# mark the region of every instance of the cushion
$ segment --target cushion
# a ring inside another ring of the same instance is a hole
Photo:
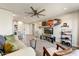
[[[3,46],[5,42],[5,38],[1,35],[0,36],[0,49],[3,49]]]
[[[13,45],[12,50],[13,51],[15,51],[19,49],[17,45],[18,43],[17,41],[17,44],[15,43],[16,41],[15,35],[7,35],[5,36],[6,40],[5,44],[8,43],[12,45]]]
[[[6,54],[9,53],[11,53],[13,48],[13,45],[11,43],[7,42],[4,44],[4,50]]]
[[[12,43],[13,45],[12,51],[15,51],[19,50],[18,46],[14,43]]]
[[[15,36],[13,35],[6,35],[5,37],[6,41],[14,42],[13,41],[15,40]]]
[[[60,56],[68,54],[72,52],[72,48],[70,48],[60,51],[54,53],[54,55]]]
[[[15,52],[13,52],[9,54],[5,55],[6,56],[35,56],[36,54],[33,48],[29,47],[25,47],[25,48],[19,50]]]

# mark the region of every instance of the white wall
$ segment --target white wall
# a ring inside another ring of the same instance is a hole
[[[13,14],[7,11],[0,9],[0,35],[5,35],[12,34],[12,26]]]
[[[35,22],[37,23],[26,24],[25,25],[25,33],[28,34],[34,34],[36,36],[40,37],[41,34],[42,36],[43,31],[41,30],[43,29],[38,27],[41,26],[41,22]],[[32,27],[33,25],[34,24],[34,28]]]
[[[69,25],[69,29],[71,29],[72,32],[72,44],[73,46],[77,46],[77,40],[78,40],[78,20],[79,20],[79,12],[77,11],[78,12],[68,13],[68,14],[65,14],[61,16],[55,17],[62,20],[62,23],[60,25],[54,27],[54,33],[53,32],[54,36],[56,36],[56,40],[57,42],[60,42],[61,40],[60,38],[61,38],[61,26],[63,23],[67,23]],[[35,23],[36,26],[35,26],[35,31],[38,31],[40,33],[42,32],[41,29],[39,29],[39,27],[40,25],[39,25],[39,22]],[[53,18],[52,18],[53,19]],[[39,31],[40,30],[40,31]]]
[[[32,34],[32,24],[25,24],[25,33],[26,35],[31,34]]]
[[[25,24],[23,22],[19,21],[17,22],[18,28],[19,33],[20,32],[24,32],[25,28]]]
[[[41,36],[43,32],[43,28],[39,28],[42,24],[42,22],[37,22],[33,24],[35,24],[35,28],[34,32],[35,30],[34,34],[39,37],[40,37],[40,34]]]
[[[25,34],[29,34],[30,30],[29,32],[29,24],[25,24]]]
[[[62,23],[66,23],[64,22],[68,23],[68,24],[72,30],[72,44],[73,46],[77,46],[78,33],[77,35],[78,31],[78,18],[79,20],[78,16],[79,16],[78,14],[79,12],[75,12],[67,14],[66,14],[62,16],[56,17],[62,20]],[[62,25],[60,25],[56,27],[54,27],[54,35],[56,36],[57,40],[58,41],[62,40],[60,39],[61,35],[60,31],[61,33],[61,27],[59,27]]]
[[[29,24],[29,34],[33,34],[32,31],[32,24]]]
[[[77,23],[78,23],[77,27],[78,25],[78,31],[77,29],[78,36],[77,34],[78,38],[77,43],[78,46],[76,47],[79,47],[79,19]],[[78,20],[79,18],[79,11],[78,13]]]

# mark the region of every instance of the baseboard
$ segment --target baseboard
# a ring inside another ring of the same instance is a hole
[[[79,47],[77,46],[72,46],[72,48],[74,48],[79,49]]]

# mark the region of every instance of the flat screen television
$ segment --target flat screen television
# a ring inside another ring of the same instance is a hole
[[[44,33],[47,34],[53,34],[53,28],[49,29],[51,28],[44,28]]]

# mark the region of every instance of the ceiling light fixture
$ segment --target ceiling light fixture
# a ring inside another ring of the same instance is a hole
[[[67,8],[64,8],[64,10],[67,10]]]
[[[22,21],[18,21],[18,24],[23,24],[23,22]]]
[[[16,14],[13,14],[13,16],[16,16]]]

